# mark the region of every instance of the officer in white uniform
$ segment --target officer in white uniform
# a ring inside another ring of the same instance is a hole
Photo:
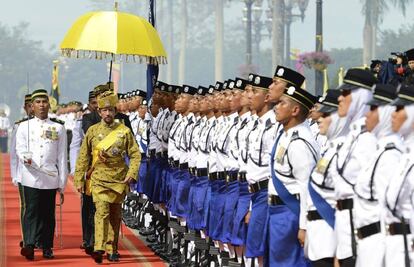
[[[43,246],[43,257],[49,259],[54,257],[52,252],[55,224],[55,197],[57,189],[63,195],[67,180],[67,146],[66,131],[63,125],[48,118],[49,104],[47,91],[42,89],[32,92],[32,104],[35,117],[22,123],[18,129],[16,135],[16,153],[19,160],[19,168],[22,178],[21,183],[23,187],[24,203],[26,208],[23,215],[23,226],[24,246],[20,253],[29,260],[34,260],[34,249],[37,227],[38,229],[40,220],[42,223],[42,234],[41,238]],[[29,127],[29,134],[26,128]]]
[[[24,104],[25,116],[20,120],[15,123],[12,130],[10,144],[10,169],[12,181],[14,185],[18,186],[19,191],[20,207],[20,222],[22,225],[22,218],[24,209],[23,208],[23,193],[21,183],[21,176],[18,172],[19,168],[19,162],[16,153],[16,133],[19,126],[21,122],[28,120],[32,116],[31,99],[31,94],[26,94],[24,100]],[[20,241],[20,247],[24,246],[23,245],[23,241]],[[37,235],[40,236],[40,233]]]
[[[251,105],[253,110],[256,110],[258,118],[255,122],[252,129],[248,135],[246,140],[248,153],[246,178],[249,185],[249,190],[252,194],[251,203],[251,212],[246,216],[250,217],[248,221],[248,228],[246,244],[246,257],[253,258],[257,258],[260,266],[263,264],[263,258],[265,254],[268,209],[267,198],[267,192],[270,175],[269,168],[270,154],[276,135],[279,125],[276,121],[274,112],[272,108],[272,103],[269,102],[267,96],[269,88],[273,81],[272,78],[251,74],[249,78],[253,88],[253,93],[251,97]]]
[[[344,120],[345,126],[349,131],[343,144],[338,150],[338,156],[333,164],[337,166],[337,171],[333,175],[335,186],[335,193],[337,201],[337,207],[335,223],[335,230],[338,242],[336,255],[341,265],[346,267],[355,265],[356,255],[356,238],[354,233],[356,229],[354,225],[353,214],[353,200],[354,192],[353,188],[363,163],[369,161],[376,149],[376,140],[375,136],[365,130],[365,115],[368,110],[367,102],[372,98],[371,88],[376,82],[375,77],[368,71],[361,69],[354,68],[348,70],[344,78],[344,82],[339,88],[341,95],[339,99],[338,115]]]
[[[334,232],[335,218],[335,209],[336,201],[332,173],[336,171],[336,167],[333,163],[336,157],[337,147],[342,144],[345,138],[342,134],[344,128],[337,113],[340,91],[335,89],[329,89],[321,100],[321,104],[318,111],[322,114],[318,121],[320,131],[320,135],[327,138],[327,142],[321,149],[321,156],[313,170],[310,179],[308,187],[309,195],[307,206],[308,209],[307,218],[305,250],[305,254],[312,262],[312,266],[317,267],[333,266],[336,249],[336,237]]]
[[[319,147],[314,138],[306,120],[310,110],[316,102],[316,98],[308,92],[298,87],[288,86],[276,107],[276,120],[283,125],[283,130],[278,131],[278,136],[272,150],[271,159],[271,170],[272,178],[269,182],[269,189],[268,194],[269,208],[268,237],[269,243],[268,262],[270,266],[307,266],[303,251],[307,219],[306,220],[309,177],[319,158]]]
[[[384,214],[384,220],[386,232],[385,267],[398,266],[413,266],[412,232],[411,228],[413,221],[413,206],[414,172],[413,150],[414,152],[414,133],[413,129],[414,119],[414,86],[410,86],[402,86],[396,99],[392,103],[396,108],[393,114],[392,125],[392,130],[403,137],[405,147],[402,155],[400,159],[400,164],[393,167],[394,174],[390,179],[388,186],[385,193],[385,202],[386,208]]]
[[[370,107],[370,111],[366,115],[366,127],[367,131],[375,135],[378,140],[377,148],[372,159],[364,164],[359,174],[354,188],[355,192],[354,200],[355,220],[355,226],[357,230],[358,241],[356,266],[383,266],[385,250],[385,235],[384,226],[381,222],[383,212],[386,208],[384,199],[386,188],[395,171],[395,167],[400,161],[402,146],[402,141],[399,135],[392,131],[391,122],[391,116],[396,107],[389,105],[396,96],[396,87],[391,85],[377,84],[373,88],[373,98],[367,103]]]

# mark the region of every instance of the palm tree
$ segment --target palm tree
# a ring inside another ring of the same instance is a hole
[[[363,5],[362,11],[365,16],[365,23],[363,33],[363,63],[368,64],[375,56],[376,48],[377,32],[379,24],[382,22],[383,16],[388,7],[388,3],[397,6],[405,17],[406,6],[412,2],[412,0],[361,0]]]
[[[179,62],[179,66],[178,83],[182,85],[185,81],[185,63],[186,58],[187,36],[187,27],[188,23],[187,22],[188,18],[187,13],[187,0],[181,0],[181,37],[180,41]]]
[[[215,81],[219,81],[223,80],[223,58],[224,28],[224,14],[223,16],[224,10],[224,0],[216,0],[215,3],[216,28],[215,49]]]

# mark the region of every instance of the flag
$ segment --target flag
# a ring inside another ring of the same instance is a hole
[[[54,60],[53,62],[52,79],[52,85],[49,97],[49,100],[52,110],[59,104],[59,100],[60,92],[58,78],[58,70],[59,72],[58,65],[58,60]]]
[[[148,64],[147,67],[147,100],[148,104],[152,96],[153,92],[153,88],[157,80],[159,70],[158,65]],[[149,16],[148,20],[154,27],[154,29],[156,24],[155,7],[155,1],[157,0],[149,0]]]
[[[329,82],[327,69],[325,68],[323,71],[324,76],[323,89],[323,93],[326,93],[329,87]]]
[[[338,86],[342,84],[344,79],[344,68],[342,67],[341,66],[338,72]]]

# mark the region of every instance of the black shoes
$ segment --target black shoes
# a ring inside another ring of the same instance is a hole
[[[92,255],[94,250],[94,249],[95,248],[91,247],[86,246],[84,249],[85,253],[88,255]]]
[[[92,256],[92,257],[96,263],[101,264],[103,260],[103,257],[104,251],[97,250],[99,251],[94,251],[91,256]]]
[[[49,259],[53,259],[54,257],[53,250],[49,248],[50,249],[43,249],[43,258]]]
[[[26,259],[31,261],[34,260],[34,247],[32,246],[26,246],[21,249],[20,254],[26,258]]]
[[[107,260],[111,262],[119,262],[119,254],[115,252],[116,253],[111,254],[107,254]]]

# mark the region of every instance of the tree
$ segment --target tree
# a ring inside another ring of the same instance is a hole
[[[370,60],[374,59],[376,55],[377,30],[380,23],[382,22],[383,16],[388,7],[389,2],[390,3],[397,6],[405,17],[405,13],[407,5],[413,1],[411,0],[362,0],[363,6],[362,11],[365,16],[365,23],[363,33],[363,60],[364,64],[369,64]]]
[[[44,50],[41,42],[28,39],[28,33],[29,23],[21,23],[16,26],[10,28],[0,23],[0,79],[2,82],[2,93],[0,97],[0,103],[7,103],[10,107],[12,112],[11,119],[15,120],[21,116],[21,109],[23,105],[24,96],[27,92],[27,77],[29,74],[29,86],[30,92],[38,88],[44,88],[49,90],[51,83],[52,55]]]

